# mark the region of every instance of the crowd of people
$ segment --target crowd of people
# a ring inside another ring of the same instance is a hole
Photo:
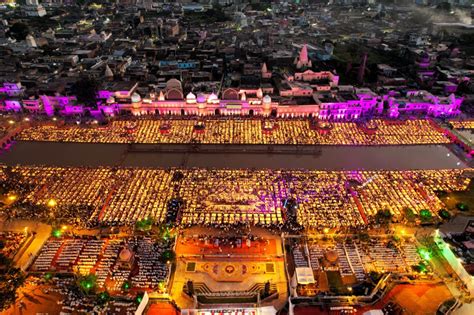
[[[91,274],[96,275],[96,284],[98,289],[106,289],[110,292],[120,292],[132,289],[149,290],[157,288],[161,282],[165,282],[168,276],[169,266],[162,259],[162,254],[171,248],[171,243],[157,243],[151,237],[138,237],[105,239],[70,237],[60,238],[52,237],[46,242],[30,270],[41,272],[54,272],[73,273],[85,276]],[[129,284],[125,289],[125,282]]]
[[[310,240],[306,242],[294,244],[291,248],[295,267],[308,267],[312,269],[316,280],[319,278],[318,274],[327,270],[338,269],[342,276],[354,276],[357,281],[364,281],[370,272],[374,271],[379,273],[388,272],[409,273],[413,271],[412,267],[419,264],[422,260],[418,252],[414,239],[406,238],[396,244],[389,239],[375,238],[371,238],[367,240],[362,240],[349,238],[344,241],[340,241],[328,240],[324,242],[320,240]],[[306,245],[308,250],[303,250]]]
[[[96,168],[84,167],[79,168],[18,166],[0,168],[0,177],[5,181],[16,181],[8,186],[17,188],[18,200],[10,215],[14,217],[39,218],[48,216],[74,219],[88,224],[131,225],[140,220],[151,219],[155,222],[163,222],[167,217],[171,200],[180,200],[177,221],[184,226],[197,224],[221,227],[234,224],[256,224],[269,227],[282,226],[289,215],[295,212],[298,222],[303,226],[322,227],[361,226],[381,210],[388,210],[395,217],[403,217],[406,208],[410,208],[416,216],[423,208],[435,213],[444,206],[434,191],[460,191],[466,189],[470,179],[463,176],[464,170],[375,171],[332,171],[223,169],[219,170],[197,169],[157,169],[100,167]]]
[[[444,134],[432,126],[428,120],[421,119],[401,121],[396,124],[383,120],[374,120],[364,126],[371,126],[373,133],[369,133],[354,122],[336,122],[329,124],[323,133],[312,127],[311,121],[306,119],[279,119],[273,122],[271,130],[265,127],[268,121],[261,119],[240,119],[207,118],[203,119],[176,119],[172,120],[158,119],[143,119],[133,122],[121,120],[112,121],[107,126],[99,126],[65,125],[67,126],[40,125],[23,130],[18,137],[20,140],[37,141],[77,142],[122,143],[191,143],[216,144],[293,144],[354,145],[395,145],[418,144],[436,144],[449,143],[450,141]],[[204,127],[197,130],[197,124]]]
[[[0,253],[9,258],[12,259],[16,254],[25,240],[26,238],[26,234],[24,233],[18,233],[9,231],[7,232],[0,232]]]

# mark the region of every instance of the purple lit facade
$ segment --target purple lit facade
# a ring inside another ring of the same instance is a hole
[[[448,96],[436,96],[424,90],[408,91],[404,96],[397,92],[390,92],[384,95],[378,95],[366,88],[355,88],[351,86],[339,86],[337,93],[329,87],[337,84],[337,76],[324,75],[307,72],[306,80],[327,79],[329,83],[328,88],[309,86],[314,91],[305,96],[306,102],[302,104],[285,100],[275,101],[261,89],[249,90],[231,88],[223,89],[221,99],[214,93],[206,94],[200,93],[196,95],[191,92],[184,96],[180,81],[173,79],[169,80],[165,89],[158,94],[152,93],[143,98],[136,92],[137,84],[133,85],[130,90],[100,90],[97,96],[98,104],[97,109],[88,109],[91,114],[102,114],[108,116],[118,115],[122,112],[129,112],[135,115],[155,114],[166,115],[196,115],[200,116],[213,115],[253,115],[287,117],[316,117],[323,120],[352,120],[371,115],[386,116],[390,118],[396,118],[404,114],[417,115],[426,115],[434,117],[454,117],[460,114],[460,108],[463,99],[452,94]],[[15,112],[24,111],[34,113],[45,113],[52,117],[55,112],[64,115],[81,115],[85,113],[85,107],[78,103],[75,96],[49,95],[42,95],[37,98],[22,98],[23,90],[20,83],[3,83],[0,93],[4,95],[4,99],[0,101],[0,110]],[[307,87],[296,84],[293,95],[298,95]],[[305,73],[301,73],[302,79]]]

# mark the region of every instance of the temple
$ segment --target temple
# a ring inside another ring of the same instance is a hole
[[[126,113],[137,115],[153,114],[164,115],[196,115],[200,116],[215,115],[253,115],[285,117],[315,117],[325,120],[350,120],[372,115],[376,115],[396,118],[404,114],[414,115],[418,114],[436,117],[456,117],[460,112],[460,108],[463,99],[452,94],[445,96],[435,96],[427,91],[419,90],[408,91],[404,94],[395,91],[380,96],[367,88],[358,88],[351,86],[343,86],[321,90],[317,86],[308,91],[307,95],[285,99],[279,96],[274,100],[272,96],[263,93],[261,89],[254,92],[244,90],[226,89],[221,93],[224,97],[219,98],[216,93],[200,93],[196,95],[191,91],[184,97],[180,82],[175,79],[170,79],[163,90],[142,97],[136,90],[138,84],[130,84],[127,90],[113,89],[99,90],[97,100],[97,108],[88,108],[78,103],[75,96],[53,95],[41,95],[37,97],[22,98],[21,85],[14,83],[4,83],[0,90],[4,97],[0,102],[0,111],[44,113],[51,116],[58,113],[62,115],[102,114],[110,116]],[[306,89],[299,84],[291,84],[292,95],[300,95]],[[316,75],[305,72],[299,74],[304,81],[305,75]],[[326,75],[317,72],[318,76]]]
[[[389,89],[382,94],[373,92],[371,89],[339,84],[339,75],[334,71],[314,71],[308,53],[308,46],[304,43],[295,59],[293,72],[283,72],[279,77],[271,71],[265,62],[254,72],[249,68],[247,77],[253,77],[257,83],[247,84],[241,83],[237,86],[223,82],[211,92],[184,91],[182,82],[174,77],[150,90],[150,87],[142,87],[138,82],[126,81],[113,81],[115,75],[109,65],[105,66],[102,87],[97,93],[97,106],[89,109],[78,102],[76,97],[59,93],[34,95],[29,95],[19,82],[7,82],[0,86],[0,111],[43,113],[52,116],[56,114],[63,115],[99,115],[112,116],[127,113],[135,115],[195,115],[199,116],[216,115],[237,115],[285,117],[313,117],[325,120],[351,120],[371,117],[375,115],[396,118],[402,115],[427,115],[435,117],[454,117],[460,114],[460,107],[464,98],[455,95],[452,89],[445,90],[444,96],[438,96],[424,90]],[[420,76],[429,75],[427,56],[423,55],[417,64]]]

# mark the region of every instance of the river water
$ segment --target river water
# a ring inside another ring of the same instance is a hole
[[[231,168],[249,168],[333,170],[353,170],[357,169],[374,170],[444,169],[462,169],[468,166],[463,162],[444,145],[379,146],[303,146],[297,147],[293,146],[241,145],[200,145],[199,150],[191,145],[156,145],[138,144],[131,146],[124,144],[82,143],[40,142],[27,142],[21,141],[16,143],[7,151],[3,151],[0,155],[0,163],[11,165],[85,166],[118,166],[167,168],[172,167]]]

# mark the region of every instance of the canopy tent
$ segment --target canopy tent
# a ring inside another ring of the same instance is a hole
[[[315,281],[312,269],[308,267],[297,267],[296,270],[296,277],[298,284],[310,284],[315,283]]]

